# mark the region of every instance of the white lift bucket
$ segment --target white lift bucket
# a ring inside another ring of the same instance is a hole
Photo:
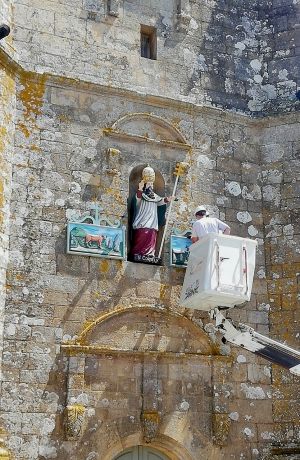
[[[190,253],[180,300],[181,305],[189,308],[207,311],[219,306],[223,306],[231,308],[250,300],[255,266],[255,259],[257,242],[254,240],[220,234],[214,234],[210,233],[203,237],[196,243],[190,245]]]

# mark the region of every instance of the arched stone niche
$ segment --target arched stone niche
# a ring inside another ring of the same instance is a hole
[[[138,189],[138,185],[142,178],[142,171],[149,163],[135,166],[131,171],[129,176],[128,209],[128,231],[127,235],[128,239],[127,243],[128,255],[129,260],[131,260],[131,254],[130,254],[132,243],[132,238],[133,230],[132,232],[133,214],[133,203],[134,197]],[[160,171],[154,168],[155,172],[154,192],[160,196],[165,198],[165,181],[163,176]],[[162,236],[163,226],[160,226],[158,233],[156,247],[156,253],[160,245]]]
[[[106,162],[108,175],[119,170],[119,175],[115,182],[120,181],[118,188],[123,191],[128,190],[128,204],[127,208],[128,214],[128,254],[130,250],[131,237],[130,233],[132,220],[130,209],[130,204],[138,186],[143,168],[148,164],[156,171],[155,192],[161,196],[171,195],[175,179],[174,172],[177,162],[183,162],[190,163],[191,156],[191,146],[177,127],[166,119],[151,113],[129,113],[120,118],[109,127],[103,129],[103,134],[107,138],[105,142],[109,152],[117,151],[121,154],[117,157],[110,154]],[[184,201],[189,202],[190,187],[186,176],[179,185],[182,195],[184,186]],[[160,246],[161,230],[157,238],[156,253]],[[184,216],[186,221],[189,216]]]
[[[165,162],[170,164],[172,170],[177,161],[186,161],[192,147],[185,139],[179,129],[163,118],[150,113],[129,113],[119,119],[109,127],[102,129],[103,135],[107,137],[107,142],[105,142],[108,148],[112,147],[120,150],[122,159],[122,164],[118,165],[125,168],[120,175],[124,176],[125,170],[130,173],[132,166],[148,163],[152,165],[157,170],[161,171],[162,167]]]

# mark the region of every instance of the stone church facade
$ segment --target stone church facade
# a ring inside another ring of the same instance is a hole
[[[0,42],[0,249],[1,436],[0,459],[119,460],[131,459],[204,460],[300,458],[299,380],[283,369],[240,349],[223,344],[205,312],[180,308],[179,299],[185,269],[170,266],[169,240],[172,229],[190,229],[196,206],[201,204],[230,225],[233,234],[258,240],[257,263],[251,301],[243,308],[230,312],[231,319],[249,324],[259,332],[299,349],[300,195],[299,166],[300,139],[299,120],[299,2],[295,0],[249,1],[237,0],[55,0],[0,0],[0,21],[11,26],[11,34]],[[171,196],[174,183],[174,169],[179,161],[190,165],[179,181],[160,266],[129,261],[130,208],[128,202],[142,169],[149,163],[159,175],[160,192]],[[96,208],[111,222],[120,221],[126,231],[127,250],[122,260],[66,253],[67,225],[73,218]]]

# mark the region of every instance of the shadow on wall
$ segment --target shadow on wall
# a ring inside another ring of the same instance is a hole
[[[277,0],[275,7],[267,0],[250,2],[242,0],[217,0],[213,10],[206,14],[208,22],[201,22],[203,39],[200,44],[193,43],[188,50],[191,67],[190,78],[184,89],[184,94],[203,97],[205,103],[258,115],[264,112],[271,113],[279,111],[297,109],[300,105],[296,98],[297,84],[296,77],[300,72],[300,61],[295,54],[297,49],[296,23],[299,18],[299,12],[292,0]],[[190,2],[190,15],[196,17],[196,6]]]

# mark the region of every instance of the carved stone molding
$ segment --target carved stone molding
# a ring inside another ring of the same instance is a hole
[[[7,436],[5,430],[4,430],[0,428],[0,460],[11,460],[11,456],[7,448],[6,447],[6,438]]]
[[[11,458],[9,453],[7,449],[3,447],[0,446],[0,460],[10,460]]]
[[[90,343],[89,336],[97,327],[99,327],[107,321],[116,316],[123,315],[127,313],[136,312],[143,310],[141,307],[135,306],[120,305],[107,312],[101,312],[94,320],[86,321],[82,326],[81,331],[79,331],[75,340],[67,340],[61,344],[61,349],[66,353],[70,355],[75,355],[83,353],[86,354],[116,353],[121,354],[143,354],[145,351],[134,350],[136,349],[126,350],[101,344],[99,343]],[[191,351],[191,353],[185,351],[182,356],[196,355],[207,356],[207,360],[211,360],[212,355],[216,354],[211,342],[205,333],[201,331],[198,324],[194,322],[182,312],[169,310],[156,306],[148,308],[149,311],[159,313],[167,316],[171,318],[178,318],[187,321],[186,327],[192,326],[201,332],[203,342],[203,346],[200,351],[196,350]],[[172,356],[177,357],[179,353],[166,350],[161,351],[147,350],[147,355],[158,355],[162,354],[166,356]],[[225,359],[223,356],[221,360]]]
[[[0,445],[0,460],[10,460],[11,458],[11,457],[7,449],[4,447]]]
[[[157,434],[160,421],[160,417],[158,411],[156,411],[144,410],[142,413],[141,418],[143,429],[144,441],[147,443],[151,443],[153,439],[155,439]]]
[[[65,410],[65,432],[67,440],[75,440],[79,438],[81,434],[84,419],[85,407],[80,404],[74,404],[72,405],[68,405]]]
[[[113,148],[108,148],[107,151],[107,164],[106,173],[112,176],[121,176],[121,173],[119,169],[120,167],[120,157],[121,153],[120,150]]]
[[[229,418],[227,413],[217,413],[213,414],[213,436],[214,444],[218,445],[219,446],[224,446],[228,443],[228,438],[231,422]]]
[[[115,121],[112,125],[113,126],[103,129],[103,134],[109,137],[120,139],[123,141],[138,143],[136,142],[155,144],[166,147],[190,151],[192,147],[187,142],[183,135],[175,125],[161,117],[150,113],[138,112],[136,113],[129,113]],[[147,126],[148,131],[145,133],[145,126]]]

